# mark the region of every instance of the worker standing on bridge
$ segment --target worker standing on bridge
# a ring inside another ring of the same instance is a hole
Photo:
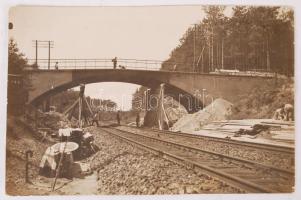
[[[117,57],[113,58],[115,59],[112,59],[114,69],[118,68],[117,67]]]
[[[120,125],[121,118],[120,115],[120,111],[117,111],[117,116],[116,117],[118,125]]]
[[[55,70],[58,70],[58,62],[56,62],[55,65]]]

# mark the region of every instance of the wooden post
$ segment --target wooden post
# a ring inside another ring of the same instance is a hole
[[[79,128],[82,128],[81,118],[82,112],[81,114],[82,110],[81,107],[82,109],[82,99],[80,96],[79,101],[79,114],[78,118],[79,124]]]
[[[36,132],[37,130],[37,124],[38,118],[37,120],[38,116],[38,112],[35,108],[34,111],[34,117],[35,119],[34,124],[34,128]]]
[[[58,177],[62,166],[62,163],[63,159],[65,150],[67,145],[68,139],[67,137],[63,151],[61,154],[60,161],[59,159],[58,167],[56,171],[56,174],[54,182],[52,187],[52,191],[54,191],[56,183]],[[62,135],[61,137],[63,137]],[[60,152],[60,149],[59,150]]]
[[[25,174],[25,181],[26,183],[30,183],[29,178],[29,157],[32,157],[33,156],[33,152],[31,150],[27,150],[25,154],[26,155],[26,159]]]
[[[169,129],[169,121],[166,113],[164,107],[164,93],[165,85],[164,83],[160,85],[159,98],[158,109],[157,111],[158,115],[157,119],[158,117],[158,122],[159,130],[163,130],[165,127],[164,128],[164,123],[166,123]]]

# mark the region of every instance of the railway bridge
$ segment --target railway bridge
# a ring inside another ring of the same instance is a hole
[[[155,90],[159,88],[160,84],[165,83],[165,94],[172,96],[183,105],[191,113],[195,112],[203,105],[202,102],[209,103],[212,99],[220,97],[233,102],[240,98],[240,95],[248,93],[255,87],[259,87],[267,84],[273,86],[276,82],[274,77],[267,77],[250,75],[228,74],[210,74],[190,72],[172,71],[161,70],[161,63],[157,61],[122,59],[118,60],[118,64],[113,64],[111,60],[107,59],[54,59],[50,61],[44,60],[39,60],[36,68],[31,68],[26,71],[31,81],[32,85],[32,89],[29,93],[28,103],[37,105],[51,96],[73,87],[83,84],[102,82],[121,82],[137,84],[150,88],[151,90]]]

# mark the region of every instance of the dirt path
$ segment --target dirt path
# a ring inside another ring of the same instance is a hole
[[[95,171],[93,174],[87,176],[82,179],[78,178],[74,178],[73,181],[60,188],[57,190],[55,191],[61,194],[74,195],[96,195],[97,193],[97,175]]]

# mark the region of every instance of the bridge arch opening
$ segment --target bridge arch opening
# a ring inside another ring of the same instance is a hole
[[[90,78],[89,80],[80,80],[69,82],[65,84],[59,85],[56,87],[51,88],[40,95],[31,101],[31,105],[37,106],[49,98],[69,89],[76,88],[81,84],[85,84],[89,87],[90,84],[101,83],[106,83],[110,84],[119,83],[127,83],[133,84],[138,86],[143,86],[151,91],[149,94],[148,98],[150,98],[154,101],[156,93],[158,93],[158,87],[159,89],[162,82],[155,81],[144,83],[146,84],[141,84],[141,82],[135,82],[134,80],[128,81],[101,81],[97,78],[93,79]],[[202,103],[196,95],[192,95],[172,85],[163,82],[165,85],[165,95],[172,99],[176,102],[184,107],[188,113],[192,113],[197,111],[202,108]]]

